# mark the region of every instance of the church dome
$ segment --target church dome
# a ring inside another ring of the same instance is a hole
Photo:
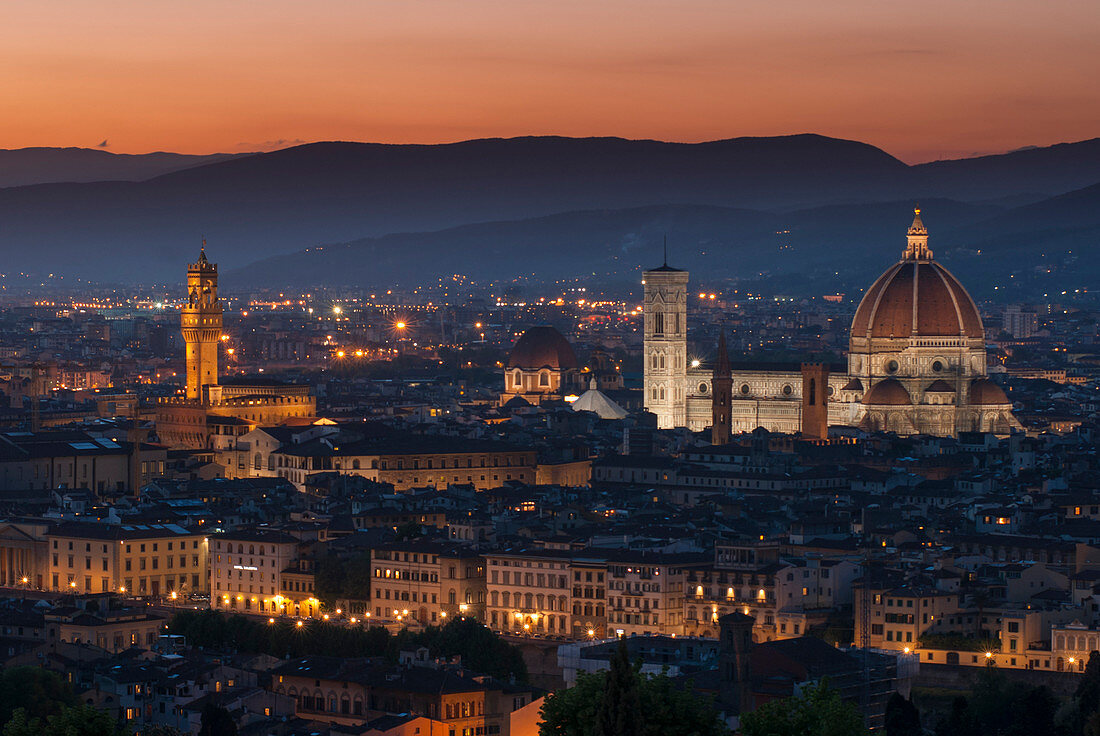
[[[972,381],[970,385],[969,403],[973,405],[1002,405],[1011,403],[1004,392],[998,385],[988,378],[980,378]]]
[[[857,338],[958,337],[984,340],[984,329],[976,307],[966,290],[950,272],[932,259],[932,253],[927,246],[927,231],[921,221],[919,208],[908,234],[909,244],[900,261],[886,271],[868,290],[857,309],[852,325],[851,336]]]
[[[516,342],[510,354],[506,365],[507,369],[536,370],[547,368],[554,370],[574,370],[578,368],[578,361],[571,345],[561,333],[551,326],[535,326],[524,332]]]
[[[864,396],[861,402],[865,405],[876,405],[907,406],[912,404],[909,394],[901,383],[894,379],[886,379],[876,384]]]

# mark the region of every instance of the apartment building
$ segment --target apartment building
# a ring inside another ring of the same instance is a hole
[[[486,563],[482,555],[467,547],[443,543],[422,541],[408,541],[384,545],[371,550],[371,562],[373,570],[370,609],[374,616],[402,621],[414,621],[423,625],[439,625],[449,617],[468,616],[484,621],[486,612]]]
[[[142,485],[164,473],[167,451],[163,448],[151,445],[139,445],[92,436],[84,432],[68,430],[54,430],[38,432],[0,432],[0,486],[6,489],[23,490],[47,490],[59,488],[86,488],[94,492],[132,490],[134,485]]]
[[[861,572],[861,566],[849,560],[825,560],[815,557],[806,558],[786,560],[775,575],[776,608],[775,613],[775,634],[777,639],[801,636],[814,626],[825,625],[830,611],[852,605],[852,585]]]
[[[393,485],[399,491],[428,486],[445,487],[450,484],[466,484],[481,490],[496,488],[512,481],[533,484],[536,478],[537,454],[535,450],[487,440],[409,435],[388,436],[363,440],[330,435],[307,442],[284,445],[269,454],[270,460],[260,456],[259,463],[265,467],[273,463],[275,474],[289,480],[302,490],[309,475],[319,472],[335,471]]]
[[[706,556],[698,554],[667,554],[612,550],[607,557],[608,631],[617,635],[653,634],[684,635],[684,592],[688,571],[706,566],[710,560]]]
[[[870,628],[866,640],[869,646],[874,648],[910,651],[918,648],[921,636],[927,633],[955,633],[963,631],[964,622],[958,620],[964,611],[959,593],[942,591],[928,587],[872,588],[866,597],[869,603],[867,615],[863,613],[864,599],[861,583],[857,583],[854,594],[855,642],[863,641],[863,620],[867,621]]]
[[[576,557],[571,560],[570,571],[572,590],[572,616],[571,621],[572,637],[576,639],[593,638],[598,639],[607,638],[607,564],[605,559]]]
[[[485,553],[485,559],[488,576],[486,585],[488,594],[487,625],[494,630],[520,635],[569,636],[573,629],[570,620],[572,608],[572,555],[569,551],[537,550]]]
[[[269,529],[245,529],[232,532],[223,532],[210,536],[210,591],[212,608],[235,611],[301,616],[313,616],[319,609],[319,602],[311,592],[303,591],[299,597],[292,599],[284,598],[283,571],[293,568],[298,555],[299,539],[285,532]]]
[[[769,562],[759,566],[747,566],[743,569],[731,569],[726,567],[704,566],[688,570],[685,580],[685,610],[684,635],[715,638],[718,634],[718,622],[723,616],[734,612],[754,617],[753,637],[757,641],[769,641],[776,638],[776,574],[782,566],[779,562]]]
[[[208,592],[208,544],[204,534],[172,524],[113,524],[86,522],[62,522],[50,528],[46,535],[48,550],[47,582],[50,590],[86,593],[116,592],[140,596],[176,596]]]

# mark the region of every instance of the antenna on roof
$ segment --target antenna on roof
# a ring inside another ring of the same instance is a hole
[[[666,267],[668,266],[667,259],[667,233],[663,237],[663,266]]]

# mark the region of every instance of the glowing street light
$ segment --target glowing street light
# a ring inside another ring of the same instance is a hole
[[[335,305],[332,310],[334,314],[338,316],[342,314],[342,309],[339,305]]]

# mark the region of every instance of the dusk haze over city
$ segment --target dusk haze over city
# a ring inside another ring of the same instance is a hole
[[[14,0],[0,7],[0,728],[3,736],[1087,736],[1100,734],[1100,51],[1100,4],[1075,0],[883,2],[371,0],[296,2]]]

